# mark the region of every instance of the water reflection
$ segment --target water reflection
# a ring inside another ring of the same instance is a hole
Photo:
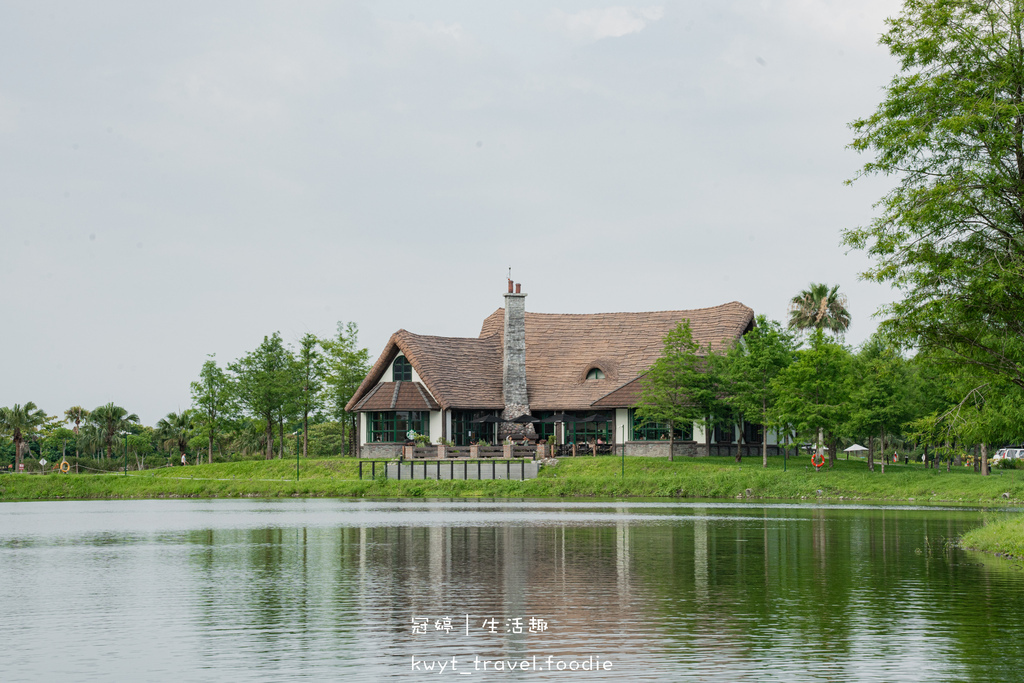
[[[18,635],[18,645],[3,663],[4,680],[145,678],[194,680],[385,679],[431,680],[439,674],[411,670],[414,657],[435,662],[455,658],[472,679],[577,678],[581,672],[544,671],[546,662],[610,661],[613,669],[587,672],[589,680],[680,680],[832,680],[1013,679],[1024,662],[1024,580],[1014,568],[952,549],[946,542],[980,521],[979,513],[962,510],[867,509],[690,505],[278,501],[101,503],[64,503],[0,506],[0,571],[14,580],[0,608],[0,621]],[[538,661],[542,669],[488,674],[473,670],[474,657],[492,662]],[[60,637],[62,658],[48,656],[54,636]],[[414,619],[425,619],[426,633],[414,633]]]

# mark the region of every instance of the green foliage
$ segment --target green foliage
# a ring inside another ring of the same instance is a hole
[[[189,441],[194,438],[193,428],[192,411],[187,410],[180,413],[170,413],[164,418],[158,421],[155,434],[164,449],[174,454],[185,453],[189,448]]]
[[[843,335],[851,323],[850,315],[846,307],[847,302],[845,295],[840,294],[838,285],[831,287],[822,283],[812,283],[808,289],[793,297],[790,302],[788,328],[795,330],[827,330],[837,335]]]
[[[214,446],[220,434],[230,427],[238,408],[235,389],[228,375],[217,364],[213,354],[209,354],[209,360],[205,361],[202,367],[199,380],[190,384],[191,394],[194,408],[193,415],[193,424],[197,434],[206,438],[208,454],[208,462],[212,461]]]
[[[772,381],[781,371],[792,363],[795,357],[795,343],[792,336],[784,330],[778,322],[769,320],[763,315],[757,317],[755,327],[738,341],[728,352],[724,366],[724,375],[728,392],[727,401],[734,411],[756,421],[766,427],[783,425],[773,423],[772,417],[777,399],[777,393]],[[767,456],[765,450],[763,465],[767,467]]]
[[[277,417],[283,415],[285,406],[293,392],[292,374],[293,360],[291,353],[285,348],[279,333],[275,332],[272,336],[266,337],[257,349],[228,366],[235,377],[239,400],[252,416],[263,420],[265,427],[266,459],[272,458],[273,428]]]
[[[309,446],[307,456],[314,458],[340,457],[344,451],[345,425],[340,422],[325,422],[317,424],[310,424],[308,430]]]
[[[873,154],[859,175],[892,175],[898,183],[878,204],[882,212],[869,226],[847,231],[843,237],[847,245],[867,251],[875,263],[865,276],[900,289],[902,298],[885,309],[890,317],[882,325],[900,341],[977,375],[976,387],[994,377],[1024,387],[1024,118],[1020,115],[1024,105],[1024,5],[1018,1],[906,0],[901,15],[889,21],[889,28],[880,40],[901,63],[901,72],[886,86],[884,100],[873,115],[853,122],[853,149]]]
[[[728,406],[724,398],[722,366],[721,356],[708,347],[702,347],[693,338],[689,320],[684,320],[665,336],[662,354],[642,380],[642,394],[636,409],[636,416],[643,421],[679,424],[702,422],[705,428],[706,442],[710,443],[710,433],[716,421],[728,413]]]
[[[333,338],[321,339],[320,343],[326,356],[325,394],[325,404],[330,415],[336,420],[344,423],[349,431],[349,446],[354,445],[354,439],[357,414],[346,412],[345,408],[369,371],[369,351],[365,348],[360,348],[358,344],[358,327],[354,322],[345,323],[338,321],[336,334]]]
[[[850,381],[850,353],[845,347],[826,338],[822,329],[815,329],[809,336],[810,347],[797,352],[795,362],[780,371],[770,383],[777,396],[773,422],[793,425],[801,434],[814,435],[820,430],[828,435],[828,442],[834,444],[842,426],[848,418]]]
[[[16,404],[10,407],[0,408],[0,434],[10,437],[14,445],[16,465],[21,462],[25,448],[25,440],[33,436],[40,427],[46,423],[47,417],[43,411],[36,406],[33,402],[29,401],[22,405]]]
[[[131,432],[133,427],[138,428],[139,417],[135,414],[129,414],[126,409],[111,402],[94,409],[89,416],[90,423],[97,429],[89,436],[93,439],[97,438],[106,449],[108,460],[112,455],[116,439],[122,434]]]

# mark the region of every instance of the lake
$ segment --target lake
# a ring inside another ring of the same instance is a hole
[[[0,614],[5,646],[0,658],[0,681],[335,681],[422,680],[713,681],[830,681],[1017,680],[1024,668],[1024,573],[1010,561],[957,550],[948,542],[981,522],[981,513],[970,509],[718,503],[286,499],[7,503],[0,505],[0,570],[5,585]]]

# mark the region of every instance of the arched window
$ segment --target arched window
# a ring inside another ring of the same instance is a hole
[[[599,368],[594,367],[589,370],[586,376],[586,380],[605,379],[605,373]]]
[[[393,381],[412,381],[412,367],[411,365],[404,356],[398,356],[393,363]]]

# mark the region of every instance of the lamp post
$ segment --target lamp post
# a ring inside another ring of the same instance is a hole
[[[127,476],[128,464],[128,438],[129,434],[125,432],[125,457],[124,476]]]

